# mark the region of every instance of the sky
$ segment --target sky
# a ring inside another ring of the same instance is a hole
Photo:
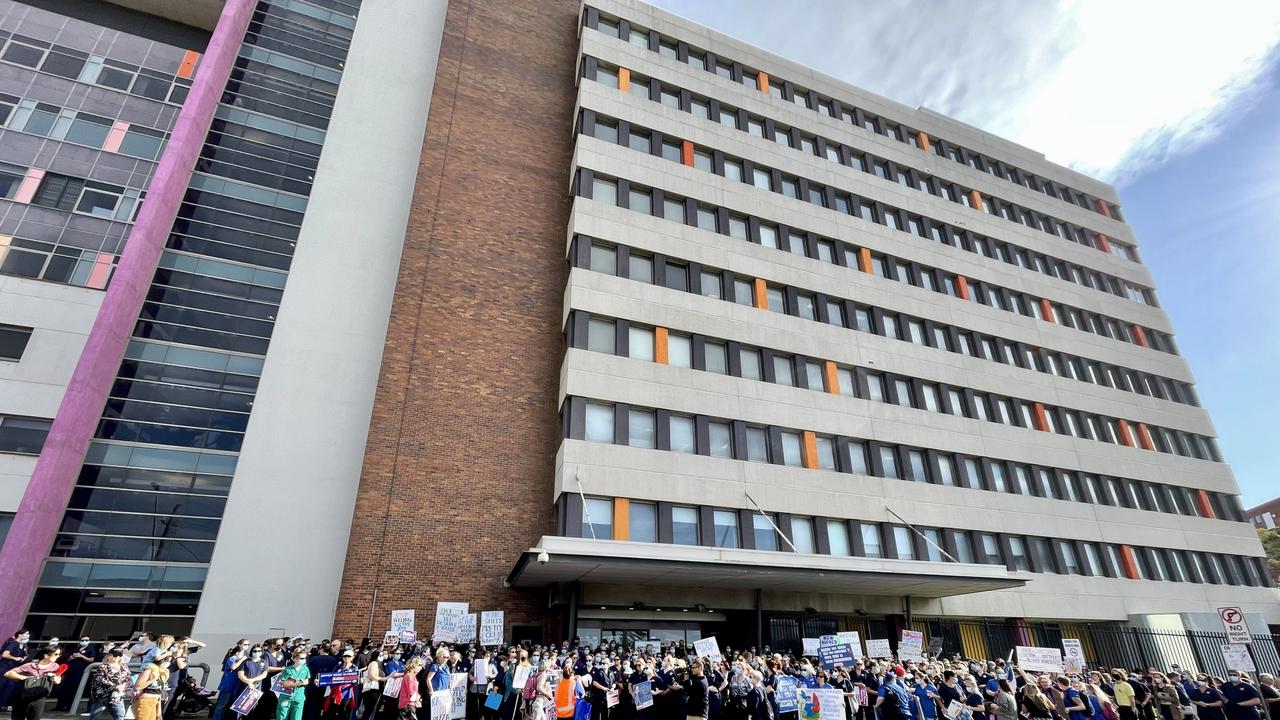
[[[1232,465],[1246,508],[1280,495],[1280,463],[1274,450],[1278,434],[1267,423],[1280,399],[1280,245],[1280,3],[1275,0],[1223,0],[1213,3],[1095,0],[811,0],[781,3],[770,0],[649,0],[679,15],[902,103],[930,108],[1043,153],[1049,160],[1117,185],[1126,221],[1134,228],[1143,260],[1155,277],[1160,303],[1172,319],[1180,352],[1191,364],[1200,398],[1212,417],[1224,458]]]

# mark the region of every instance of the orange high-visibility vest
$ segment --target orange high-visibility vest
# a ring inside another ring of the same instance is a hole
[[[575,688],[580,685],[576,678],[562,679],[556,684],[555,695],[556,713],[558,718],[572,718],[575,713]]]

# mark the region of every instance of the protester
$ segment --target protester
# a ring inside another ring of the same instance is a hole
[[[582,687],[574,675],[574,668],[567,661],[562,668],[561,677],[555,686],[554,699],[556,717],[560,720],[570,720],[574,717],[578,699],[582,697]]]
[[[1259,689],[1267,717],[1273,720],[1280,720],[1280,689],[1278,689],[1275,677],[1268,673],[1261,673],[1259,676]]]
[[[399,716],[400,720],[416,720],[417,710],[423,706],[422,699],[419,693],[417,675],[423,668],[423,661],[421,657],[412,657],[406,665],[403,674],[398,699]]]
[[[54,694],[57,700],[54,712],[65,713],[72,711],[71,703],[83,677],[86,668],[98,659],[98,649],[91,644],[91,639],[83,636],[76,647],[70,651],[69,656],[65,658],[68,669],[63,673],[61,682]]]
[[[89,709],[90,720],[106,720],[102,716],[107,712],[112,720],[124,720],[125,714],[124,696],[127,691],[130,674],[124,656],[124,651],[119,648],[113,648],[106,652],[102,661],[91,675],[88,687],[90,704]]]
[[[13,634],[0,648],[0,709],[8,708],[11,704],[11,695],[16,682],[7,677],[7,672],[25,662],[27,655],[30,632],[24,628]]]
[[[1227,720],[1258,720],[1257,713],[1261,705],[1261,694],[1257,689],[1245,682],[1241,672],[1233,669],[1228,672],[1228,682],[1220,686],[1220,691],[1226,702],[1225,709]]]
[[[144,666],[134,682],[135,696],[132,710],[136,720],[156,720],[160,717],[168,686],[169,670],[154,662],[147,662]]]
[[[40,650],[36,659],[24,663],[6,671],[3,677],[14,683],[9,699],[12,709],[12,720],[41,720],[46,705],[45,700],[61,681],[58,671],[58,659],[61,653],[56,645],[50,644]]]

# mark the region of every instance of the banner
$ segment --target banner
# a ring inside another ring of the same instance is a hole
[[[898,648],[898,659],[901,661],[923,661],[923,633],[905,629],[901,633],[901,637]]]
[[[823,688],[801,688],[797,690],[798,720],[844,720],[845,716],[842,690],[825,687]]]
[[[262,695],[262,691],[250,686],[246,686],[244,690],[231,705],[232,711],[243,716],[249,714],[256,706]]]
[[[640,640],[635,642],[635,651],[647,654],[658,655],[661,651],[661,642],[657,640]]]
[[[360,676],[360,671],[347,671],[328,673],[322,673],[317,676],[316,686],[325,687],[334,685],[351,684],[359,682]]]
[[[777,675],[775,678],[775,696],[777,701],[779,713],[794,712],[797,710],[797,692],[798,684],[796,678],[786,675]]]
[[[502,645],[504,633],[504,611],[498,610],[496,611],[483,611],[480,615],[480,632],[479,644],[483,646]]]
[[[462,616],[461,622],[459,627],[458,642],[465,643],[469,643],[475,641],[477,637],[477,614],[473,613],[467,613]]]
[[[450,688],[452,696],[451,715],[451,720],[460,720],[466,717],[466,710],[468,677],[468,673],[452,673],[450,676]]]
[[[839,643],[850,645],[855,658],[862,658],[863,656],[861,639],[859,631],[844,631],[836,633],[836,637]]]
[[[633,692],[635,699],[637,709],[643,709],[653,706],[653,701],[652,681],[645,681],[634,685]]]
[[[391,631],[398,634],[403,631],[415,631],[415,609],[402,609],[391,611]]]
[[[803,656],[809,657],[818,656],[820,645],[820,638],[802,638],[803,650]]]
[[[1024,646],[1016,646],[1017,662],[1019,669],[1046,672],[1064,672],[1062,656],[1061,651],[1055,648],[1047,648]]]
[[[818,656],[822,667],[826,669],[832,669],[838,666],[852,667],[854,663],[854,656],[851,646],[844,643],[840,643],[835,635],[824,635],[819,638],[820,642]]]
[[[866,644],[867,656],[873,658],[892,658],[892,653],[888,639],[867,639]]]
[[[452,720],[452,705],[453,697],[452,693],[446,692],[437,692],[430,695],[430,720]]]
[[[398,633],[398,638],[399,643],[407,643],[409,644],[416,643],[417,639],[416,632],[409,630],[403,630]]]
[[[469,603],[445,602],[437,602],[432,637],[433,641],[450,642],[448,643],[458,642],[458,636],[463,616],[468,613]]]
[[[1239,643],[1222,644],[1222,651],[1223,657],[1229,669],[1233,669],[1248,672],[1256,672],[1256,667],[1246,645]]]
[[[1086,666],[1080,639],[1076,639],[1062,638],[1062,644],[1064,652],[1063,661],[1063,671],[1067,673],[1080,673],[1084,671]]]
[[[695,640],[694,646],[697,657],[701,658],[705,657],[716,662],[720,661],[722,658],[716,637],[712,637]]]

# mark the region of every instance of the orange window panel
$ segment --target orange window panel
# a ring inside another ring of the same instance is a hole
[[[178,78],[191,79],[194,75],[195,70],[201,54],[192,50],[187,50],[184,55],[177,73]]]
[[[1155,447],[1152,436],[1146,423],[1137,423],[1137,431],[1140,447],[1146,450],[1154,451]]]
[[[1216,514],[1213,509],[1206,491],[1199,488],[1196,492],[1196,500],[1203,517],[1211,519],[1216,518]]]
[[[684,140],[682,143],[682,164],[692,167],[694,164],[694,147],[692,142],[688,140]]]
[[[833,361],[828,360],[824,362],[824,379],[826,387],[826,391],[831,394],[840,394],[840,383],[836,365]]]
[[[803,431],[802,462],[804,467],[808,469],[818,469],[818,465],[816,435],[813,431]]]
[[[1128,545],[1121,545],[1120,549],[1124,575],[1130,579],[1140,579],[1137,566],[1136,556],[1132,547]]]
[[[1095,238],[1099,249],[1104,252],[1110,252],[1110,246],[1107,237],[1102,234],[1097,234]]]
[[[757,75],[757,87],[760,92],[768,93],[770,89],[769,80],[769,76],[763,71],[759,71]]]
[[[1053,310],[1050,301],[1046,298],[1041,298],[1040,302],[1041,304],[1041,310],[1045,320],[1052,323],[1055,322]]]
[[[858,262],[860,270],[865,273],[872,273],[872,269],[871,254],[868,248],[863,247],[858,250]]]
[[[768,309],[767,287],[765,281],[760,278],[753,279],[754,303],[755,307],[759,309]]]
[[[660,364],[669,364],[668,332],[667,328],[661,327],[655,328],[654,345],[655,343],[654,352],[655,361]]]
[[[966,277],[962,275],[957,275],[956,280],[957,290],[960,298],[966,300],[966,301],[971,299],[970,292]]]
[[[1036,429],[1045,432],[1049,432],[1049,426],[1044,405],[1040,402],[1035,402],[1033,406]]]
[[[1131,325],[1132,334],[1136,344],[1142,347],[1149,347],[1149,345],[1143,328],[1135,323]]]
[[[921,149],[927,152],[931,150],[931,146],[928,135],[923,131],[918,131],[918,138]]]
[[[1123,419],[1116,419],[1115,423],[1118,438],[1121,444],[1127,447],[1135,447],[1130,427],[1127,421]]]
[[[621,66],[618,70],[618,77],[619,89],[624,92],[629,91],[630,83],[630,69]]]
[[[613,504],[613,540],[629,540],[629,499],[615,498]]]
[[[980,193],[975,189],[970,190],[970,200],[974,209],[980,211],[984,209],[984,204]]]
[[[1106,217],[1111,218],[1112,216],[1109,207],[1105,201],[1101,199],[1097,199],[1096,203],[1099,213]]]

